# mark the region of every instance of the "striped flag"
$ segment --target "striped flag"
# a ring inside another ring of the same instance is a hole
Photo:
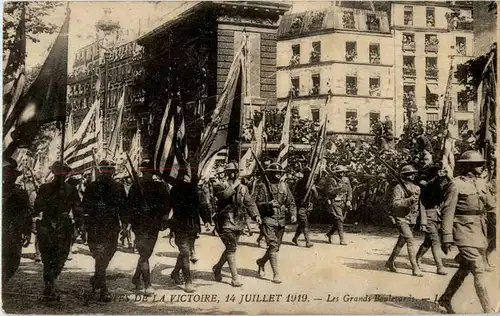
[[[186,134],[185,121],[182,109],[178,100],[173,101],[169,100],[166,106],[162,121],[158,138],[155,148],[154,158],[153,160],[155,170],[161,171],[163,177],[167,182],[172,183],[179,181],[183,181],[187,183],[191,183],[191,170],[189,162],[187,160],[188,154],[187,139]]]
[[[25,69],[26,43],[26,35],[25,37],[26,24],[25,15],[26,17],[25,6],[23,5],[19,24],[17,29],[13,47],[9,53],[7,61],[4,65],[3,74],[4,72],[3,93],[3,109],[4,129],[7,128],[5,124],[13,114],[13,111],[23,91],[26,80]],[[11,126],[11,129],[8,134],[8,138],[4,137],[4,150],[12,141],[11,134],[15,126]]]
[[[242,79],[242,71],[244,64],[246,45],[246,41],[243,41],[241,46],[235,55],[231,65],[221,94],[211,118],[210,122],[201,137],[201,144],[195,156],[197,161],[199,161],[198,176],[203,174],[207,164],[214,155],[227,145],[228,136],[228,129],[234,104],[237,85]],[[238,135],[231,135],[231,137],[238,137]]]
[[[306,187],[306,194],[305,198],[306,200],[318,174],[319,174],[323,160],[323,157],[326,150],[326,135],[327,115],[326,115],[317,137],[310,161],[311,172],[307,180]]]
[[[263,136],[263,131],[265,124],[265,114],[263,114],[262,118],[257,127],[253,126],[254,133],[252,143],[251,141],[251,146],[242,157],[240,161],[239,167],[240,171],[242,177],[243,176],[251,175],[256,165],[256,161],[254,159],[251,151],[255,152],[255,156],[259,159],[262,152]]]
[[[450,66],[448,79],[447,86],[444,98],[444,101],[442,113],[442,122],[444,130],[443,134],[444,136],[442,148],[443,155],[441,161],[443,169],[447,171],[447,174],[451,179],[453,176],[455,161],[454,153],[455,149],[455,143],[458,138],[458,132],[456,126],[456,121],[455,114],[456,110],[451,99],[450,92],[452,84],[453,76],[453,56],[450,62]]]
[[[118,116],[115,125],[113,129],[108,148],[106,154],[114,158],[117,154],[119,150],[119,142],[120,140],[122,127],[123,119],[124,106],[125,88],[123,88],[123,92],[118,103]]]
[[[280,150],[277,161],[282,167],[282,168],[286,168],[288,164],[288,159],[290,143],[290,124],[291,120],[292,100],[292,94],[290,94],[289,100],[287,106],[283,127],[281,139],[279,150]]]

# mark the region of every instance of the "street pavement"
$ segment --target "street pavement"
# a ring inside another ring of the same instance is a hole
[[[424,278],[413,277],[405,248],[396,262],[398,273],[386,272],[384,265],[396,241],[397,235],[396,229],[375,227],[347,226],[348,246],[338,245],[338,236],[334,235],[333,244],[328,244],[325,234],[327,226],[314,226],[312,232],[313,248],[305,248],[303,237],[299,238],[300,248],[291,243],[295,226],[289,225],[279,254],[279,262],[283,284],[273,284],[270,265],[266,265],[267,279],[260,279],[257,274],[255,260],[263,255],[266,249],[256,246],[257,232],[250,236],[243,236],[237,254],[243,288],[232,288],[228,266],[223,269],[223,283],[214,282],[211,269],[223,251],[223,246],[219,238],[204,232],[195,244],[200,261],[192,266],[196,294],[187,294],[169,278],[175,264],[177,249],[171,246],[166,232],[161,232],[151,263],[153,286],[157,289],[155,297],[145,297],[134,292],[131,280],[137,261],[138,255],[120,247],[109,267],[107,281],[114,301],[105,303],[89,299],[89,279],[93,272],[94,263],[87,246],[78,243],[73,246],[73,259],[68,262],[55,284],[62,296],[59,302],[45,303],[39,301],[43,288],[41,264],[33,261],[34,249],[32,245],[24,250],[21,266],[14,277],[3,289],[3,308],[6,313],[85,314],[301,314],[377,314],[388,313],[395,314],[438,313],[436,299],[444,290],[457,266],[453,260],[456,250],[445,258],[447,276],[436,275],[431,252],[427,253],[423,261]],[[457,313],[482,313],[474,288],[472,276],[468,276],[452,303]],[[489,273],[488,284],[491,300],[497,307],[500,298],[498,269]],[[423,235],[417,234],[417,245],[423,241]]]

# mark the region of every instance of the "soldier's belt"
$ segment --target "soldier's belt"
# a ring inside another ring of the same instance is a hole
[[[462,215],[477,216],[484,215],[487,213],[484,211],[457,211],[455,215]]]

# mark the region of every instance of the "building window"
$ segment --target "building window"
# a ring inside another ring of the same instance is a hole
[[[370,128],[370,132],[373,133],[377,124],[379,123],[380,119],[380,113],[378,112],[370,112],[369,114]]]
[[[296,44],[292,45],[292,56],[290,62],[290,66],[292,66],[300,64],[300,44]]]
[[[416,76],[415,60],[415,56],[403,56],[403,78],[415,78]]]
[[[426,9],[426,23],[427,27],[434,27],[435,25],[435,8],[429,7],[427,8]]]
[[[370,96],[380,96],[380,78],[378,77],[372,77],[370,78],[369,79],[369,92]]]
[[[313,74],[312,76],[311,74],[312,87],[310,91],[310,95],[318,95],[320,92],[320,74]]]
[[[462,136],[463,135],[467,135],[468,131],[469,131],[468,120],[458,120],[457,123],[458,130],[458,134]]]
[[[346,53],[345,55],[346,61],[352,62],[356,60],[357,58],[357,46],[356,42],[346,42]]]
[[[415,51],[415,35],[412,33],[403,33],[402,50],[405,51]]]
[[[426,107],[430,107],[433,108],[439,107],[438,102],[438,96],[439,98],[438,89],[437,91],[438,87],[435,85],[427,85],[426,90]]]
[[[367,28],[368,30],[373,31],[379,31],[380,29],[380,19],[375,16],[377,15],[373,14],[367,14],[366,16],[367,18],[366,22]]]
[[[346,28],[353,29],[355,28],[354,13],[353,11],[344,11],[342,20],[343,22],[343,27]]]
[[[373,64],[380,64],[380,46],[378,43],[374,43],[369,45],[370,63]]]
[[[357,95],[357,78],[354,76],[346,76],[346,94],[349,95]]]
[[[313,63],[319,62],[321,57],[321,42],[319,41],[317,41],[312,43],[312,49],[310,58],[310,62]]]
[[[302,16],[296,16],[292,21],[289,31],[289,33],[294,34],[298,34],[300,31],[301,30],[304,18],[304,15],[300,15]]]
[[[411,6],[405,6],[404,9],[404,25],[409,25],[409,26],[413,25],[413,7]]]
[[[426,57],[426,78],[429,79],[438,79],[438,70],[437,57]]]
[[[466,38],[464,37],[456,37],[456,50],[458,55],[462,55],[465,56],[467,55],[466,46]]]
[[[403,106],[405,109],[412,110],[416,110],[417,108],[416,104],[415,91],[415,86],[413,85],[406,85],[404,86],[403,87]]]
[[[439,41],[436,34],[426,34],[425,37],[425,51],[428,52],[438,52],[439,50]]]
[[[439,119],[439,114],[437,113],[427,113],[427,123],[429,123],[434,124],[434,125],[438,123]]]
[[[299,83],[300,85],[299,77],[294,77],[290,79],[292,80],[291,81],[292,87],[291,86],[292,95],[296,97],[300,95],[300,88]]]
[[[311,109],[311,114],[313,122],[319,122],[320,120],[320,109]]]
[[[458,111],[464,111],[464,112],[468,111],[468,103],[467,92],[465,91],[459,91],[458,93],[457,91]]]
[[[358,130],[358,125],[357,114],[356,110],[347,110],[346,113],[346,132],[357,132]]]
[[[309,28],[310,30],[319,29],[322,27],[325,16],[325,12],[319,11],[318,12],[314,12],[311,17],[311,21],[309,25]]]

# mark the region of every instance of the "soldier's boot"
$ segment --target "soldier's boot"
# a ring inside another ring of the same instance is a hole
[[[144,282],[145,292],[145,296],[153,296],[155,293],[155,289],[152,287],[150,274],[149,267],[149,263],[146,271],[143,271],[142,276]]]
[[[297,246],[299,246],[298,241],[298,239],[300,235],[302,232],[300,225],[300,223],[297,227],[294,237],[292,238],[292,242]]]
[[[345,235],[343,227],[343,222],[339,221],[337,223],[337,229],[339,236],[340,241],[340,245],[347,245],[347,243],[345,241]]]
[[[419,248],[416,255],[416,261],[419,268],[422,269],[421,266],[422,262],[421,261],[426,252],[429,250],[429,246],[424,242]]]
[[[100,291],[99,301],[104,302],[111,302],[112,300],[111,294],[109,292],[106,284],[103,284],[103,285]]]
[[[454,295],[463,283],[465,279],[469,272],[469,271],[465,269],[459,268],[450,281],[445,291],[442,295],[438,300],[438,304],[444,308],[445,308],[446,312],[450,314],[454,314],[455,313],[453,309],[451,304],[451,300]]]
[[[326,235],[328,239],[328,241],[331,245],[332,241],[332,236],[337,230],[337,226],[335,222],[331,228],[329,232],[328,231]]]
[[[242,284],[239,280],[239,278],[236,261],[236,257],[235,253],[229,253],[231,254],[227,254],[227,260],[230,270],[232,278],[232,279],[231,283],[233,287],[240,287],[243,285]]]
[[[183,281],[180,276],[181,263],[181,259],[182,258],[178,257],[176,264],[171,274],[171,277],[175,284],[178,285],[182,285],[183,283]]]
[[[217,282],[222,282],[222,276],[221,272],[222,268],[226,261],[228,261],[227,253],[228,252],[224,251],[221,256],[218,262],[213,266],[212,270],[214,274],[214,277]]]
[[[306,247],[309,248],[313,247],[314,245],[310,240],[309,229],[306,227],[303,228],[303,232],[305,239],[306,243]]]
[[[41,254],[39,247],[39,244],[38,237],[35,237],[35,262],[40,262],[42,261]]]
[[[447,275],[447,273],[444,269],[443,258],[442,260],[441,249],[439,242],[438,244],[432,246],[431,251],[432,249],[433,256],[436,263],[437,268],[436,273],[439,275]]]
[[[72,261],[73,260],[73,256],[72,247],[70,247],[68,255],[66,260],[68,261]]]
[[[184,291],[188,293],[192,293],[196,291],[193,285],[189,263],[189,255],[184,255],[180,257],[182,258],[181,262],[182,274],[183,272],[185,286]]]
[[[490,302],[488,293],[486,285],[486,278],[484,273],[476,273],[474,276],[474,283],[475,289],[479,299],[481,305],[485,314],[492,314],[495,312]]]
[[[393,272],[397,272],[397,270],[394,263],[395,258],[398,256],[406,242],[404,238],[401,236],[399,236],[396,245],[395,245],[391,254],[388,260],[385,264],[385,268],[390,271]]]
[[[194,264],[196,264],[199,260],[199,258],[198,257],[195,249],[193,245],[193,248],[191,248],[190,253],[190,261]]]
[[[413,242],[410,240],[406,240],[407,247],[410,263],[412,267],[412,274],[413,276],[422,277],[424,276],[417,264],[415,249],[414,250]]]
[[[138,262],[134,276],[132,278],[132,284],[134,285],[135,289],[135,291],[141,291],[143,288],[142,284],[141,277],[140,263]]]
[[[269,259],[273,273],[273,283],[277,283],[278,284],[282,282],[280,276],[278,265],[277,253],[276,252],[272,252],[270,255],[270,259]]]
[[[265,265],[266,263],[269,259],[269,254],[267,251],[263,258],[258,259],[257,258],[256,263],[258,267],[258,273],[261,278],[265,277],[266,274],[265,269]]]
[[[42,300],[46,302],[49,302],[54,301],[58,299],[57,295],[56,295],[54,283],[53,281],[46,281],[44,285],[44,288]]]
[[[262,230],[259,234],[259,235],[256,241],[257,245],[262,248],[263,247],[262,242],[262,241],[264,237],[263,232],[262,234]]]

